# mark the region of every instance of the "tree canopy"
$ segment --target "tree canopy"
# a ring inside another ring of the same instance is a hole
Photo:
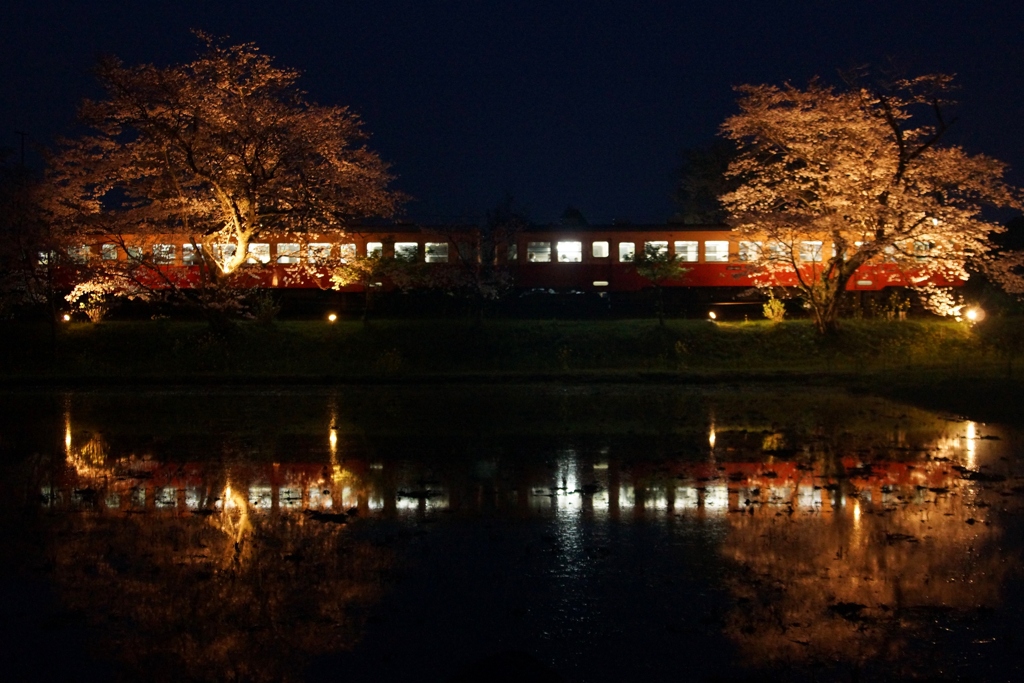
[[[178,234],[200,246],[212,279],[233,271],[247,260],[248,244],[269,231],[314,235],[319,231],[344,229],[352,219],[393,214],[401,197],[387,187],[392,178],[385,163],[365,145],[367,135],[359,118],[345,107],[316,105],[297,86],[299,71],[278,66],[252,43],[230,45],[198,32],[203,48],[192,63],[168,66],[127,66],[113,58],[102,59],[95,70],[106,97],[82,104],[80,116],[90,133],[64,141],[52,161],[50,179],[59,192],[54,215],[70,234]],[[215,253],[213,244],[235,244],[234,254],[224,248]]]
[[[738,154],[727,171],[740,185],[720,198],[739,237],[761,247],[748,258],[770,286],[779,273],[795,277],[797,289],[811,309],[817,326],[823,333],[835,330],[847,283],[861,265],[885,262],[896,263],[913,281],[965,279],[967,261],[985,257],[992,249],[991,235],[1003,229],[982,215],[985,206],[1020,208],[1020,192],[1004,183],[1005,165],[989,156],[968,154],[960,146],[945,144],[951,77],[931,75],[871,87],[854,84],[839,90],[816,80],[803,89],[792,86],[748,85],[738,88],[740,112],[724,121],[720,134],[737,144]],[[806,242],[821,246],[821,256],[807,253]]]

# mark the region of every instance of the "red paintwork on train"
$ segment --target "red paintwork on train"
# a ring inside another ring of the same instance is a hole
[[[683,277],[661,283],[669,288],[748,288],[763,284],[791,286],[797,283],[796,273],[778,273],[769,277],[739,259],[739,243],[726,226],[686,226],[664,225],[529,229],[521,232],[514,237],[515,251],[511,251],[512,242],[496,245],[496,262],[508,268],[516,287],[522,290],[545,289],[560,291],[625,292],[638,291],[651,286],[651,282],[638,274],[632,263],[619,261],[619,243],[631,243],[641,252],[645,242],[666,241],[672,254],[676,240],[700,243],[699,261],[684,264],[687,270]],[[384,258],[394,258],[394,242],[417,242],[419,261],[424,259],[424,245],[428,242],[449,243],[449,263],[428,263],[431,268],[461,268],[465,265],[457,263],[460,243],[475,244],[480,240],[477,229],[454,231],[407,225],[361,230],[334,235],[318,235],[314,241],[355,244],[358,254],[366,255],[368,242],[382,242]],[[235,273],[235,285],[281,289],[328,289],[331,285],[329,277],[314,275],[302,266],[273,263],[277,243],[302,242],[297,235],[282,235],[278,240],[271,240],[271,263],[246,265]],[[143,286],[160,289],[173,286],[187,288],[197,287],[204,281],[200,265],[182,265],[179,246],[189,241],[181,236],[140,237],[136,243],[149,255],[155,242],[179,245],[174,265],[149,265],[136,269],[134,276]],[[962,282],[922,276],[893,263],[862,266],[846,285],[851,291],[877,291],[890,287],[914,286],[929,282],[942,286],[958,286]],[[705,244],[708,240],[729,241],[728,262],[705,262]],[[561,242],[580,242],[582,247],[581,261],[560,263],[557,245]],[[528,257],[529,243],[550,244],[550,262],[533,262]],[[608,256],[594,257],[593,242],[607,242]],[[93,258],[97,258],[105,239],[98,238],[89,244]],[[822,262],[802,266],[803,276],[812,278]],[[363,291],[359,284],[344,286],[343,291]],[[128,257],[119,249],[120,260]],[[384,282],[383,289],[391,289],[390,283]]]

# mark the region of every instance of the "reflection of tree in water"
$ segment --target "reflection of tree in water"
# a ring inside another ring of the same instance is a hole
[[[91,615],[100,641],[123,661],[131,678],[147,679],[282,680],[301,677],[304,660],[315,654],[348,647],[358,638],[368,607],[378,599],[383,575],[390,563],[388,552],[366,541],[356,540],[345,525],[316,521],[303,514],[266,513],[254,515],[242,497],[239,504],[205,512],[144,510],[104,510],[100,504],[86,506],[81,513],[54,515],[53,570],[67,606]]]
[[[984,496],[1000,497],[961,477],[955,467],[940,462],[907,467],[912,483],[886,484],[873,477],[847,479],[818,488],[821,504],[812,509],[785,501],[775,505],[757,504],[727,516],[729,530],[722,547],[723,556],[736,564],[727,582],[737,604],[726,620],[726,632],[740,644],[751,663],[784,665],[802,662],[844,662],[856,668],[870,660],[898,662],[910,672],[921,663],[907,658],[912,651],[923,657],[920,648],[906,647],[910,641],[923,639],[940,618],[952,621],[999,604],[999,592],[1011,564],[996,543],[1000,533]]]

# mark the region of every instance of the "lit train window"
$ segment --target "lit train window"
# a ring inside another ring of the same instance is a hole
[[[594,258],[607,258],[609,255],[609,243],[606,241],[596,241],[592,243],[592,254]]]
[[[234,257],[236,250],[236,245],[232,243],[221,243],[212,245],[212,255],[215,261],[222,265],[226,264],[226,261]]]
[[[551,242],[528,242],[527,247],[527,258],[529,262],[551,262]]]
[[[618,244],[619,260],[621,262],[632,262],[635,257],[635,243],[629,242],[622,242]]]
[[[762,243],[755,241],[740,241],[739,246],[738,257],[740,261],[746,262],[758,260],[761,256],[762,250]]]
[[[143,257],[143,248],[136,246],[126,246],[126,252],[129,259],[137,261],[142,261]],[[231,245],[232,247],[235,245]]]
[[[383,242],[368,242],[366,246],[367,254],[368,257],[373,257],[380,258],[383,253]]]
[[[312,263],[322,263],[328,260],[331,257],[332,243],[310,243],[308,246],[309,261]]]
[[[345,263],[357,256],[357,245],[353,243],[347,243],[343,244],[340,244],[340,257],[342,262]]]
[[[767,249],[767,256],[770,260],[777,261],[782,261],[787,259],[787,247],[783,243],[776,241],[768,242]]]
[[[517,261],[518,257],[518,246],[516,243],[508,244],[508,248],[507,255],[508,261],[513,262]]]
[[[250,243],[248,246],[248,254],[247,263],[257,263],[257,262],[265,264],[270,261],[270,247],[269,243]]]
[[[913,247],[916,260],[920,262],[928,260],[929,255],[934,247],[934,243],[927,241],[915,241]]]
[[[806,262],[821,262],[823,259],[822,241],[804,241],[800,243],[799,256],[801,261]]]
[[[729,245],[728,241],[705,241],[705,262],[727,262],[729,253]]]
[[[685,262],[698,262],[698,241],[674,241],[674,247],[677,260]]]
[[[558,261],[563,263],[582,262],[582,242],[576,241],[564,241],[557,243]]]
[[[300,245],[297,243],[279,243],[276,245],[277,261],[278,264],[296,264],[300,262]]]
[[[644,246],[645,254],[654,257],[658,257],[668,253],[668,241],[647,241]]]
[[[448,242],[427,242],[425,245],[425,261],[428,263],[448,263],[449,247]]]
[[[153,263],[159,265],[170,265],[175,263],[176,259],[176,247],[172,244],[153,244]]]
[[[67,252],[69,258],[73,263],[80,264],[86,263],[90,254],[90,247],[85,245],[74,247],[69,247]]]
[[[395,259],[408,262],[414,262],[417,260],[418,252],[418,243],[414,242],[395,242]]]
[[[102,260],[117,260],[118,256],[116,244],[107,243],[101,246],[101,256]]]
[[[182,260],[184,265],[200,265],[201,259],[198,249],[201,249],[201,246],[197,248],[190,243],[182,245]]]

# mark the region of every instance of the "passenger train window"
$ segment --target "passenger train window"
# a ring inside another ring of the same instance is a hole
[[[270,261],[270,247],[269,243],[250,243],[248,246],[248,254],[247,263],[257,263],[257,262],[265,264]]]
[[[762,243],[757,241],[741,241],[739,244],[738,257],[740,261],[745,262],[756,261],[761,258],[762,248]]]
[[[87,262],[90,254],[90,246],[85,245],[74,247],[69,247],[67,251],[68,256],[72,263],[83,264]]]
[[[339,244],[340,250],[340,260],[344,263],[357,256],[357,245],[353,243]]]
[[[653,257],[659,257],[668,254],[668,241],[646,241],[644,247],[645,251],[645,255]]]
[[[557,243],[558,261],[565,263],[573,263],[582,261],[582,242],[576,241],[563,241]]]
[[[619,260],[621,262],[632,262],[635,257],[635,243],[629,242],[620,242],[618,246]]]
[[[136,246],[126,246],[126,252],[129,259],[137,261],[142,261],[143,257],[143,248]],[[232,247],[235,245],[231,245]]]
[[[509,262],[516,262],[518,259],[518,246],[515,242],[508,245],[507,253],[507,257]]]
[[[395,242],[395,259],[408,262],[416,262],[418,254],[418,243],[414,242]]]
[[[367,242],[366,247],[368,257],[380,258],[383,254],[383,242]]]
[[[551,262],[551,242],[528,242],[527,247],[527,258],[529,262]]]
[[[329,243],[310,243],[308,246],[308,257],[310,263],[322,263],[330,259],[333,244]]]
[[[159,265],[171,265],[175,263],[176,259],[176,247],[172,244],[153,244],[153,263]]]
[[[727,262],[729,254],[729,245],[728,241],[720,241],[710,240],[705,242],[705,262]]]
[[[606,241],[596,241],[592,243],[592,256],[595,258],[607,258],[609,255],[609,243]]]
[[[800,243],[799,254],[800,260],[804,262],[820,262],[823,260],[822,241],[804,241]]]
[[[118,259],[117,244],[108,243],[101,246],[101,259],[109,261]]]
[[[278,243],[276,246],[277,257],[276,262],[279,264],[298,264],[300,261],[300,244],[296,243]]]
[[[223,266],[227,260],[233,258],[236,252],[236,245],[232,243],[220,243],[212,245],[212,256],[217,263]]]
[[[425,262],[430,263],[448,263],[449,247],[448,242],[427,242],[425,245]]]
[[[675,253],[678,261],[687,262],[698,262],[698,241],[675,241],[674,244]]]
[[[183,264],[187,266],[198,265],[201,263],[201,258],[198,249],[190,243],[182,245],[182,258]]]

